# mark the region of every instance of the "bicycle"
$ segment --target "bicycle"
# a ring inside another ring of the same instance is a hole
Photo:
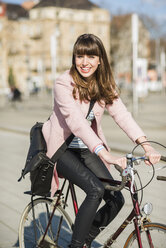
[[[75,187],[72,183],[64,179],[63,183],[59,191],[58,190],[53,198],[47,197],[38,197],[35,199],[31,199],[31,202],[27,205],[22,214],[19,227],[19,240],[20,248],[67,248],[71,238],[73,225],[72,219],[67,212],[66,209],[70,191],[75,215],[76,215],[78,211],[78,205]],[[122,180],[106,180],[102,178],[100,179],[109,182],[107,189],[110,190],[121,190],[126,187],[130,193],[131,199],[133,206],[132,211],[115,232],[109,236],[102,247],[107,248],[111,247],[119,236],[130,223],[134,223],[134,229],[128,237],[123,247],[126,248],[164,248],[166,244],[166,225],[149,221],[149,216],[152,210],[152,204],[150,203],[145,204],[141,212],[141,206],[140,206],[142,199],[139,203],[138,196],[138,192],[143,192],[143,190],[152,180],[154,176],[154,167],[152,164],[153,173],[152,177],[147,184],[143,187],[139,176],[135,168],[141,161],[145,161],[147,158],[142,156],[134,157],[133,153],[138,144],[132,151],[132,153],[127,154],[127,166],[125,170],[122,170],[119,166],[115,165],[115,167],[120,173]],[[137,190],[137,185],[135,181],[135,175],[137,175],[140,182],[141,188]],[[166,180],[162,177],[158,176],[157,180]],[[161,161],[166,161],[166,157],[161,157]],[[67,186],[66,192],[64,191]]]

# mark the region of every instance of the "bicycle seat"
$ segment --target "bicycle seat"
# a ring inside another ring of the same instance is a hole
[[[25,191],[24,194],[31,195],[32,195],[32,191],[30,189],[29,191]],[[51,192],[50,192],[46,195],[44,196],[49,197],[51,196]]]

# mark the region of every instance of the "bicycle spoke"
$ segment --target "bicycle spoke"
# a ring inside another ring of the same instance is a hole
[[[22,221],[20,225],[19,236],[20,248],[34,248],[41,243],[45,248],[48,247],[67,247],[70,242],[72,233],[71,226],[72,224],[70,219],[65,211],[59,206],[56,209],[49,228],[43,241],[43,236],[47,226],[50,217],[52,212],[51,200],[43,199],[38,199],[34,200],[35,220],[36,224],[37,240],[37,245],[36,243],[34,229],[34,225],[32,209],[31,205],[27,208],[23,216]],[[60,226],[58,225],[61,224]],[[57,234],[58,231],[58,236]]]

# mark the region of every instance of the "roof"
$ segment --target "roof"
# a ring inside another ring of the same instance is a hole
[[[100,8],[95,4],[94,4],[91,2],[87,0],[75,0],[77,1],[71,0],[46,0],[48,1],[44,0],[42,0],[32,8],[52,7],[58,7],[67,8],[78,9],[82,9],[89,10],[93,8]]]
[[[7,17],[10,20],[16,20],[20,18],[28,18],[29,15],[27,11],[21,6],[16,4],[4,3],[0,2],[0,4],[4,10],[3,13],[4,13],[3,15]]]
[[[24,1],[21,5],[23,8],[28,10],[32,8],[35,4],[35,1],[34,0],[30,0],[28,1]]]

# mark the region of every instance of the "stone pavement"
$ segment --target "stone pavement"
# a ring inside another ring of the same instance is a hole
[[[24,101],[14,106],[7,102],[6,99],[0,97],[0,172],[0,226],[0,248],[7,248],[18,247],[18,229],[19,221],[22,211],[30,200],[30,198],[22,193],[29,189],[29,180],[28,175],[25,180],[24,180],[17,184],[17,180],[24,165],[28,147],[29,145],[29,131],[32,125],[37,121],[46,121],[52,110],[52,96],[42,92],[37,96],[33,96],[29,99],[24,99]],[[139,106],[139,112],[136,118],[137,121],[151,140],[154,140],[166,145],[166,96],[162,93],[152,93],[145,99],[141,99]],[[113,153],[124,154],[131,151],[133,144],[129,139],[117,126],[106,113],[103,118],[102,125],[107,139]],[[145,202],[148,201],[152,202],[154,206],[152,217],[156,222],[166,223],[165,206],[166,187],[164,187],[164,182],[158,182],[154,181],[145,189],[144,194]],[[130,200],[128,196],[128,192],[124,191],[126,202],[125,206],[122,210],[117,218],[112,222],[113,231],[121,223],[131,207]],[[131,99],[126,95],[121,95],[129,110],[131,110]],[[108,234],[109,229],[97,237],[97,242],[102,243],[104,239]],[[114,247],[122,247],[122,244],[131,231],[126,230],[120,240],[120,245]],[[80,202],[84,194],[78,190]],[[161,170],[156,173],[166,175],[165,170]],[[162,153],[166,157],[166,152],[163,148]],[[96,242],[96,248],[99,247]],[[157,168],[161,167],[160,164]]]
[[[31,127],[36,121],[45,121],[49,116],[52,111],[53,100],[51,94],[46,94],[45,92],[41,92],[38,96],[33,96],[29,98],[23,100],[23,102],[17,103],[14,107],[5,99],[2,100],[0,96],[0,130],[8,130],[16,132],[28,134]],[[145,99],[141,99],[139,103],[139,110],[137,116],[134,117],[145,133],[150,140],[154,140],[163,143],[161,144],[166,144],[166,94],[160,92],[156,93],[152,93],[147,97]],[[129,139],[124,133],[106,113],[103,118],[102,124],[104,131],[106,137],[111,149],[121,151],[128,152],[133,147],[133,143]],[[122,98],[129,111],[133,112],[132,111],[132,102],[130,96],[126,94],[122,94]]]

